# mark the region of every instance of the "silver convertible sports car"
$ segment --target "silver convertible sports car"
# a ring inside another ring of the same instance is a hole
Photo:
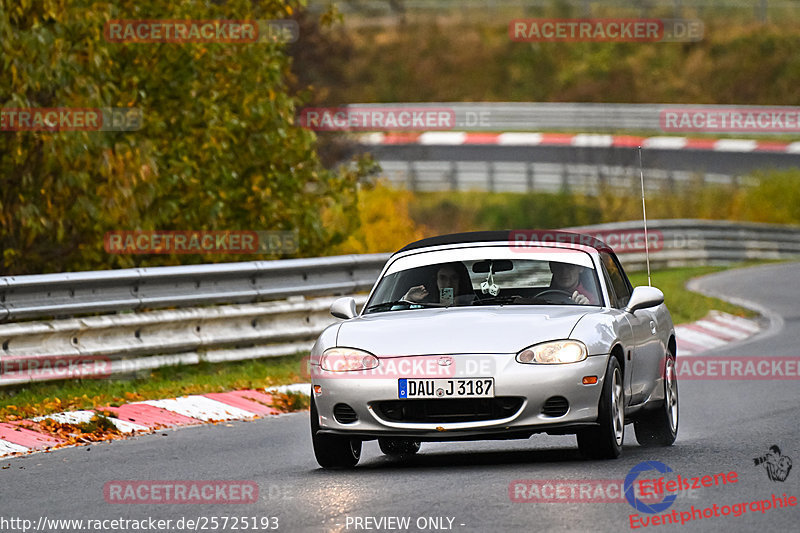
[[[660,290],[646,286],[633,288],[611,248],[588,235],[560,232],[490,231],[432,237],[410,244],[391,256],[359,314],[353,298],[338,298],[331,307],[331,314],[344,320],[325,329],[311,350],[311,429],[315,457],[322,467],[353,467],[360,459],[362,441],[377,439],[381,450],[387,455],[406,456],[416,453],[423,441],[442,441],[529,438],[533,433],[576,434],[579,451],[591,458],[616,458],[621,452],[625,426],[633,423],[637,441],[644,446],[669,446],[675,441],[678,427],[678,394],[675,368],[676,346],[674,327]]]

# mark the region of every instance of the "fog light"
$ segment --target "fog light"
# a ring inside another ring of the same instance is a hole
[[[597,384],[598,380],[597,376],[587,376],[583,377],[582,382],[585,385]]]

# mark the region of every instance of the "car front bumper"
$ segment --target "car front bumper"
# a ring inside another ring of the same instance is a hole
[[[483,413],[483,419],[471,420],[461,412],[456,422],[434,415],[431,419],[407,421],[401,416],[389,417],[384,405],[396,406],[393,412],[400,412],[404,402],[421,402],[416,399],[399,399],[398,378],[428,379],[435,376],[424,377],[365,372],[355,377],[348,376],[349,372],[337,373],[317,371],[312,380],[312,392],[319,416],[319,429],[323,433],[345,434],[367,439],[378,437],[414,437],[421,440],[452,440],[526,437],[535,432],[568,433],[577,428],[596,425],[598,406],[609,355],[592,356],[578,363],[550,365],[517,363],[514,354],[447,355],[454,361],[452,375],[434,377],[442,379],[477,378],[493,378],[495,401],[510,405],[514,398],[514,407],[495,417]],[[542,412],[546,405],[552,405],[554,396],[566,399],[568,406],[565,413],[556,416]],[[345,424],[334,415],[334,406],[348,405],[357,420]],[[597,384],[583,384],[583,378],[597,376]],[[424,402],[446,402],[454,399],[431,398]],[[428,406],[435,412],[441,404],[432,404]]]

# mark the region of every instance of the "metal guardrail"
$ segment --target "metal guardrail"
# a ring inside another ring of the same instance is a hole
[[[446,191],[475,191],[524,193],[529,192],[559,192],[565,190],[595,196],[604,190],[635,192],[639,186],[640,168],[631,166],[569,163],[502,161],[401,161],[380,159],[383,175],[392,186],[419,192]],[[699,184],[731,187],[747,185],[754,181],[745,177],[701,171],[694,172],[679,170],[648,168],[643,170],[651,190],[675,190]]]
[[[384,253],[275,261],[261,261],[185,266],[125,269],[106,271],[67,273],[6,277],[0,277],[0,321],[4,321],[49,316],[68,316],[77,314],[229,303],[241,303],[284,298],[297,295],[307,296],[354,293],[370,288],[387,257]]]
[[[333,300],[329,295],[363,292],[371,287],[389,254],[306,259],[56,274],[0,278],[0,299],[7,316],[13,319],[96,312],[137,310],[141,312],[0,324],[0,386],[76,377],[57,367],[57,361],[85,362],[99,377],[133,373],[170,365],[243,360],[292,354],[308,350],[319,333],[335,320],[327,312]],[[699,220],[651,220],[648,227],[659,246],[650,254],[653,269],[694,265],[723,264],[749,259],[800,259],[800,227]],[[595,235],[624,235],[642,231],[640,221],[570,228]],[[632,271],[644,268],[644,253],[635,249],[618,249],[623,266]],[[28,374],[6,370],[28,368],[33,360],[37,368]],[[142,309],[162,306],[179,307],[152,311]],[[77,376],[88,377],[92,372],[78,371]],[[288,297],[288,301],[257,301]],[[365,303],[365,296],[357,296],[358,305]]]
[[[526,14],[532,9],[561,8],[568,7],[581,16],[590,17],[599,9],[605,15],[610,8],[616,12],[633,13],[643,17],[654,16],[665,16],[682,17],[702,15],[719,16],[722,10],[740,13],[764,22],[777,17],[791,15],[797,16],[800,9],[796,2],[784,0],[667,0],[656,2],[649,1],[609,0],[516,0],[400,0],[393,1],[378,0],[345,0],[337,3],[337,7],[341,13],[358,15],[362,17],[377,16],[404,16],[415,13],[428,15],[440,13],[462,13],[466,15],[471,11],[477,11],[483,14],[494,14],[500,11],[516,10]],[[316,13],[328,7],[329,1],[311,0],[308,8]]]
[[[724,265],[749,260],[784,260],[800,258],[800,226],[689,219],[648,220],[648,229],[656,234],[660,249],[650,252],[651,269],[659,269],[689,266]],[[571,228],[570,231],[584,232],[594,234],[623,233],[627,231],[642,231],[641,221],[633,221]],[[643,250],[617,254],[625,269],[632,272],[646,269],[646,259]]]
[[[708,112],[740,111],[744,109],[767,112],[790,111],[798,112],[795,106],[761,106],[658,104],[563,103],[507,102],[423,102],[425,103],[363,104],[355,103],[345,106],[359,110],[414,109],[453,110],[455,131],[528,132],[555,131],[565,130],[575,132],[614,132],[623,131],[662,132],[661,113],[669,111],[685,111],[690,108],[694,110],[701,109]],[[787,135],[787,131],[748,131],[737,134],[745,137],[771,135]]]
[[[312,299],[294,298],[286,301],[158,311],[120,315],[108,315],[58,320],[0,324],[0,386],[16,385],[33,381],[53,381],[67,377],[100,378],[123,375],[134,376],[142,372],[165,366],[233,361],[288,355],[310,350],[315,337],[336,320],[328,312],[334,297]],[[357,296],[357,304],[362,305],[367,297]]]

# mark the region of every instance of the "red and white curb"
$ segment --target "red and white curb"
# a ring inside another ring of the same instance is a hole
[[[591,134],[587,133],[575,134],[547,133],[530,132],[486,133],[450,131],[433,131],[421,133],[367,133],[359,136],[359,142],[364,145],[406,145],[410,144],[431,145],[493,145],[516,146],[562,146],[604,148],[615,147],[634,148],[640,146],[644,148],[668,150],[702,150],[728,152],[775,152],[800,154],[800,142],[784,142],[764,140],[738,139],[718,139],[663,136],[646,137],[623,135]]]
[[[109,412],[114,415],[108,418],[120,432],[133,434],[167,428],[221,421],[249,419],[282,413],[270,405],[272,401],[271,391],[282,393],[292,392],[310,394],[310,383],[275,387],[265,392],[254,390],[241,390],[222,393],[210,393],[202,395],[192,395],[169,399],[136,402],[115,407],[99,407],[94,410],[80,410],[44,415],[33,419],[0,423],[0,457],[9,455],[48,450],[54,446],[65,443],[64,439],[36,431],[37,423],[48,418],[61,423],[77,424],[89,422],[97,412]]]
[[[761,328],[756,321],[717,311],[712,311],[705,318],[689,324],[676,325],[675,328],[678,356],[689,355],[694,355],[709,349],[717,348],[728,344],[746,339],[759,332]]]

